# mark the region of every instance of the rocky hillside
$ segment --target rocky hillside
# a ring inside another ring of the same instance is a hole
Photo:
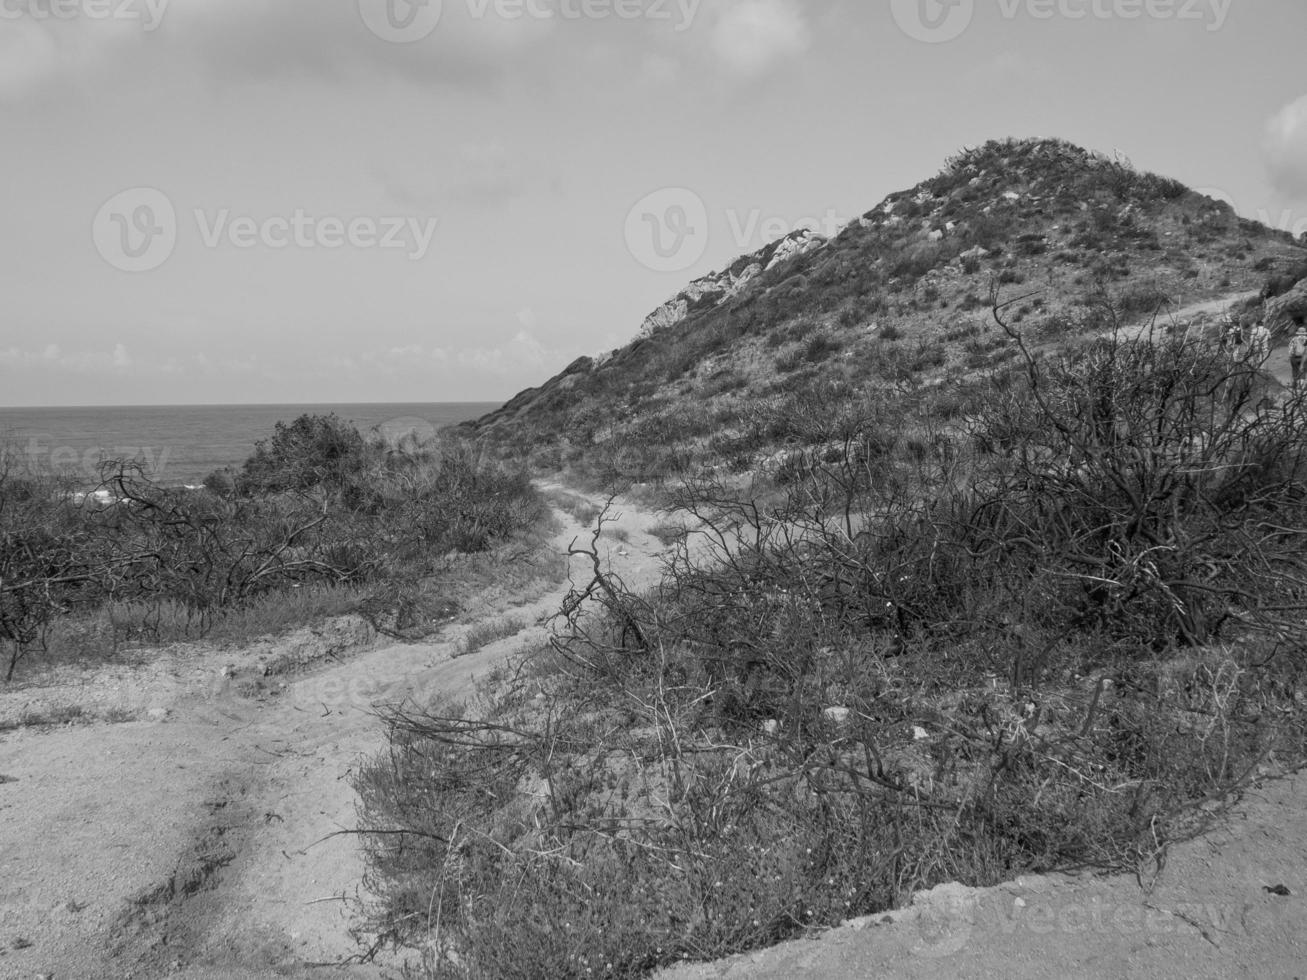
[[[823,247],[828,243],[823,236],[806,229],[801,229],[769,244],[755,253],[741,257],[727,269],[710,274],[694,281],[678,294],[647,317],[642,327],[640,337],[646,337],[659,330],[674,326],[691,314],[717,306],[742,292],[754,280],[795,257]]]
[[[1018,355],[1010,338],[994,323],[993,300],[1006,303],[1009,321],[1033,347],[1059,347],[1114,326],[1151,321],[1175,329],[1175,312],[1194,303],[1251,291],[1242,311],[1254,316],[1268,299],[1280,333],[1306,311],[1300,282],[1307,273],[1307,251],[1286,234],[1237,216],[1227,205],[1198,194],[1179,183],[1058,140],[1005,140],[960,152],[936,177],[887,198],[830,240],[798,232],[695,282],[647,318],[635,341],[602,359],[582,358],[539,388],[522,392],[500,410],[466,427],[504,455],[530,460],[534,467],[644,480],[689,466],[750,470],[789,447],[815,444],[822,435],[791,423],[809,406],[851,400],[870,388],[892,388],[943,420],[963,415]]]

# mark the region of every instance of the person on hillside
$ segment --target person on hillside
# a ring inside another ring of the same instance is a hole
[[[1220,342],[1221,349],[1228,355],[1231,360],[1236,362],[1240,360],[1244,354],[1243,343],[1243,331],[1238,320],[1231,316],[1226,319]]]
[[[1225,399],[1232,404],[1242,404],[1246,402],[1251,392],[1254,371],[1248,363],[1250,344],[1246,343],[1245,322],[1232,314],[1225,319],[1227,327],[1221,338],[1221,346],[1229,365],[1229,373],[1226,379]]]
[[[1295,389],[1299,386],[1304,358],[1307,354],[1307,325],[1299,324],[1289,344],[1289,351],[1292,376],[1292,384]]]
[[[1250,338],[1250,354],[1256,367],[1260,367],[1268,360],[1271,350],[1271,335],[1263,320],[1259,319],[1252,331]]]

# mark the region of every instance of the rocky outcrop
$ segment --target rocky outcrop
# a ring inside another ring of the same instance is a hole
[[[806,229],[801,229],[782,239],[770,246],[773,250],[764,267],[769,271],[788,259],[806,254],[824,246],[828,242],[824,236]]]
[[[785,262],[823,247],[828,242],[824,236],[806,229],[801,229],[766,246],[756,253],[743,257],[721,272],[712,273],[694,281],[679,293],[648,316],[641,327],[640,336],[646,337],[675,325],[697,310],[713,307],[741,292],[748,284]]]
[[[1266,300],[1266,324],[1272,331],[1285,330],[1295,321],[1302,322],[1307,319],[1307,279],[1304,279],[1283,295]]]

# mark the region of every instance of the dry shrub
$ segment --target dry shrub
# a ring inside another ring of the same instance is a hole
[[[1300,401],[1255,411],[1245,389],[1248,367],[1198,345],[1116,340],[1088,346],[1063,361],[1034,357],[1014,333],[1026,369],[1009,375],[962,431],[934,429],[890,398],[837,420],[825,405],[795,425],[834,434],[780,485],[764,481],[744,489],[711,477],[682,483],[672,508],[693,532],[679,541],[657,591],[634,596],[594,558],[593,577],[567,597],[550,647],[518,659],[486,681],[474,702],[392,713],[389,748],[358,779],[373,895],[367,929],[378,940],[423,950],[423,971],[432,977],[638,977],[664,964],[743,951],[903,903],[914,890],[953,880],[985,886],[1025,873],[1072,867],[1138,870],[1160,860],[1164,845],[1201,829],[1197,804],[1223,797],[1262,773],[1303,762],[1302,658],[1307,508]]]

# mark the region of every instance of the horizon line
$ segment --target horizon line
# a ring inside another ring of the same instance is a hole
[[[30,410],[91,409],[143,409],[166,408],[261,408],[332,407],[343,408],[367,406],[501,405],[506,403],[506,399],[469,400],[442,401],[367,401],[345,402],[314,401],[269,402],[126,403],[120,404],[52,404],[30,405],[0,405],[0,411]]]

